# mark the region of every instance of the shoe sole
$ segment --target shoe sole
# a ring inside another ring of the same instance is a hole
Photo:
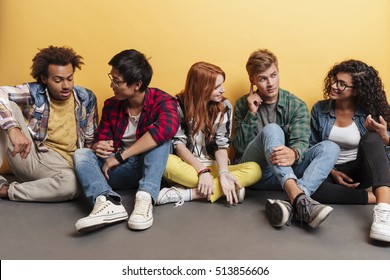
[[[151,227],[153,223],[153,218],[149,221],[141,223],[133,222],[132,223],[129,219],[128,226],[129,228],[133,230],[143,230],[147,229]]]
[[[370,238],[381,241],[390,242],[390,237],[389,235],[385,235],[376,233],[370,232]]]
[[[325,206],[315,218],[309,223],[307,224],[313,229],[318,227],[329,215],[333,210],[333,208],[329,206]]]
[[[279,205],[275,200],[267,199],[265,209],[265,214],[269,222],[272,226],[277,228],[281,227],[287,223],[289,215],[289,213],[285,211],[285,207]]]
[[[107,226],[113,224],[126,220],[128,218],[128,214],[126,213],[127,214],[122,216],[111,218],[107,218],[103,220],[103,221],[99,223],[93,224],[88,223],[87,225],[83,225],[82,223],[78,224],[76,222],[76,230],[79,232],[85,233],[86,232],[90,232]]]

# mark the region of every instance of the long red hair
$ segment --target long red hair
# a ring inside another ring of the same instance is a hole
[[[222,75],[225,81],[225,72],[218,66],[205,62],[198,62],[192,65],[188,73],[184,90],[179,95],[179,99],[183,101],[185,116],[185,121],[187,125],[192,126],[193,134],[194,137],[202,128],[207,140],[211,139],[214,133],[213,129],[213,125],[219,113],[224,113],[225,107],[222,102],[214,102],[210,101],[210,97],[215,88],[217,76]],[[222,122],[222,117],[220,121]]]

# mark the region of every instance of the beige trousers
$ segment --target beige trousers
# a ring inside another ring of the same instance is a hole
[[[79,187],[76,175],[73,169],[64,158],[50,148],[48,152],[39,152],[33,142],[31,150],[26,159],[22,159],[18,153],[14,158],[9,154],[13,150],[13,146],[8,137],[6,131],[0,129],[0,166],[2,165],[3,157],[5,154],[12,171],[22,183],[14,182],[9,183],[8,195],[10,200],[19,201],[46,201],[50,202],[71,200],[76,197],[79,192]],[[31,136],[26,126],[24,118],[20,109],[14,102],[11,102],[11,107],[15,118],[20,125],[22,132],[32,141]],[[4,177],[0,175],[0,184],[5,181]]]

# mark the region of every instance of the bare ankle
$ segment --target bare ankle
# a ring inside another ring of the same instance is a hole
[[[8,192],[9,186],[7,185],[2,185],[0,188],[0,198],[8,198]]]

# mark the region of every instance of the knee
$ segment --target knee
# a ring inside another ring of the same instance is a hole
[[[264,135],[275,135],[281,133],[285,134],[284,133],[282,129],[278,124],[272,123],[270,124],[268,124],[263,128],[261,133]]]
[[[245,165],[246,163],[246,168],[251,174],[255,174],[259,176],[259,180],[261,178],[262,172],[261,167],[255,162],[246,162]]]
[[[363,145],[371,146],[379,145],[383,144],[383,143],[378,133],[374,132],[367,132],[361,139],[360,144]]]
[[[57,191],[56,189],[57,194],[56,194],[58,201],[62,201],[71,200],[75,198],[79,195],[80,191],[80,189],[77,178],[74,171],[71,169],[65,169],[67,170],[62,170],[58,177],[58,182],[59,180]]]
[[[96,156],[93,150],[92,150],[88,148],[80,148],[82,149],[77,149],[74,154],[74,160],[75,164],[79,162],[89,161],[91,158]]]
[[[254,182],[251,184],[253,184],[261,179],[262,175],[262,171],[260,165],[255,162],[247,162],[247,167],[250,173],[251,174],[252,174]]]
[[[321,153],[323,153],[330,157],[331,157],[335,160],[333,161],[337,161],[338,158],[340,153],[340,149],[339,145],[329,140],[324,140],[318,144],[321,148]]]
[[[335,142],[328,140],[326,140],[320,143],[323,145],[325,151],[328,152],[328,151],[331,152],[338,153],[340,152],[340,148],[338,144],[334,143]]]

